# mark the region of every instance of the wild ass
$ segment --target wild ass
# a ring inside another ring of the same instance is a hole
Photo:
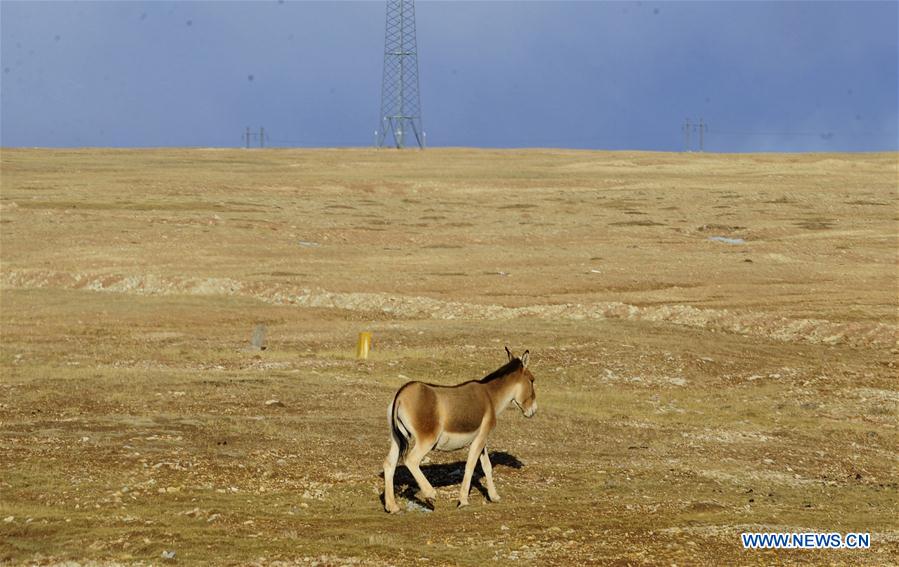
[[[526,417],[532,417],[537,410],[534,377],[528,369],[529,350],[518,359],[507,347],[508,363],[480,380],[473,380],[453,386],[442,386],[413,381],[399,388],[388,410],[390,433],[390,448],[384,463],[385,494],[384,499],[385,509],[392,514],[400,511],[394,496],[394,472],[400,457],[415,479],[424,498],[432,503],[436,500],[437,493],[419,468],[422,458],[433,449],[448,451],[469,447],[458,503],[459,508],[467,505],[473,471],[479,457],[486,480],[489,499],[494,502],[501,500],[495,487],[486,445],[487,438],[496,425],[497,418],[513,401]],[[410,448],[409,441],[414,438],[414,444]]]

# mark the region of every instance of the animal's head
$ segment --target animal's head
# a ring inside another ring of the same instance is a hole
[[[520,358],[521,365],[515,374],[514,380],[513,403],[515,403],[526,417],[531,417],[537,412],[537,404],[534,383],[535,378],[528,368],[529,356],[529,350],[526,350]],[[510,362],[518,359],[507,346],[506,351]]]

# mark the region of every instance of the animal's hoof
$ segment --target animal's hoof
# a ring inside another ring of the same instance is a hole
[[[461,500],[458,503],[457,508],[461,508],[469,505],[469,503],[466,499],[465,501]]]
[[[495,503],[500,501],[501,499],[499,495],[497,494],[490,494],[489,497],[489,501]]]
[[[425,497],[424,500],[427,505],[432,509],[435,509],[436,505],[436,499],[437,501],[436,494],[435,496]]]
[[[385,505],[385,509],[388,513],[393,514],[399,513],[401,509],[398,505],[394,503],[395,504],[389,505]]]

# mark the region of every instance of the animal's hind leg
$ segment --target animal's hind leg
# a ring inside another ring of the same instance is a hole
[[[399,447],[395,439],[391,435],[391,443],[389,451],[384,463],[384,475],[385,485],[384,500],[385,510],[390,513],[394,513],[399,512],[400,508],[395,502],[394,487],[394,473],[399,457]]]
[[[487,485],[488,495],[491,502],[498,502],[500,499],[495,487],[492,472],[492,465],[489,459],[486,445],[481,452],[480,457],[479,457],[482,469],[484,473]]]
[[[416,439],[415,444],[407,454],[405,460],[405,464],[415,479],[419,486],[423,498],[432,502],[436,499],[437,495],[436,491],[419,468],[419,464],[424,457],[434,447],[434,441],[425,442],[421,439]]]

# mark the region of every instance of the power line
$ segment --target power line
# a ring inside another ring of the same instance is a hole
[[[726,130],[717,130],[717,129],[712,132],[721,135],[733,135],[748,136],[752,135],[769,136],[820,136],[823,134],[827,134],[827,132],[814,132],[792,131],[742,131],[736,130],[732,131]]]
[[[890,135],[895,134],[882,131],[837,131],[826,129],[819,131],[793,131],[789,130],[779,131],[774,130],[770,131],[760,130],[720,130],[716,129],[712,131],[717,135],[759,136],[781,136],[788,137],[795,136],[799,137],[804,136],[822,137],[826,139],[838,136],[867,136]]]

